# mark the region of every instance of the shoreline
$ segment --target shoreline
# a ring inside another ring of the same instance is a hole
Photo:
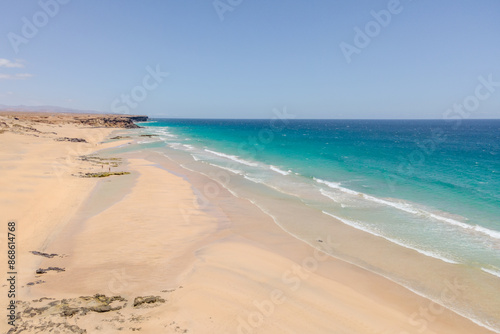
[[[210,163],[201,164],[189,154],[192,150],[184,151],[165,147],[163,153],[168,157],[172,157],[185,168],[196,173],[201,173],[215,181],[234,195],[252,199],[252,203],[258,205],[275,220],[277,225],[290,234],[313,247],[318,245],[317,236],[333,235],[340,246],[330,253],[333,257],[366,269],[426,298],[437,305],[445,304],[445,307],[485,328],[493,329],[498,322],[495,305],[498,305],[498,299],[490,298],[491,294],[496,294],[499,281],[491,275],[466,266],[447,263],[433,257],[423,255],[415,250],[397,244],[375,235],[362,231],[342,222],[325,218],[322,212],[301,206],[298,201],[264,186],[252,183],[235,173],[228,175]],[[447,283],[454,281],[459,278],[466,287],[457,298],[450,299],[442,298],[442,293],[447,287]],[[304,224],[302,223],[314,220],[314,224]],[[247,192],[248,187],[253,188]]]
[[[41,236],[30,243],[46,246],[41,251],[68,255],[63,257],[26,260],[23,270],[33,273],[37,262],[41,267],[64,266],[65,272],[44,274],[45,283],[33,285],[23,298],[71,298],[70,307],[83,302],[78,299],[81,294],[104,294],[108,296],[118,293],[130,303],[140,296],[159,295],[165,302],[157,301],[144,308],[121,305],[119,321],[110,321],[117,313],[111,310],[82,315],[79,309],[70,317],[48,314],[46,309],[33,318],[39,321],[52,319],[90,330],[98,323],[102,330],[115,330],[125,322],[130,330],[140,327],[146,332],[162,328],[172,332],[177,330],[239,332],[329,332],[333,330],[363,333],[437,332],[442,333],[492,333],[447,309],[442,309],[424,324],[424,317],[410,318],[420,308],[436,308],[429,299],[421,297],[387,278],[316,251],[313,247],[288,233],[247,200],[235,198],[229,191],[221,189],[222,194],[204,208],[199,189],[210,182],[206,177],[189,172],[173,162],[148,152],[123,153],[123,169],[132,175],[114,176],[97,180],[65,177],[64,182],[86,181],[86,190],[61,199],[61,210],[68,206],[67,215],[52,228],[54,237],[49,240]],[[123,145],[127,140],[100,145],[99,149]],[[64,144],[67,150],[73,145],[85,144],[51,142],[52,146]],[[128,283],[121,290],[116,287],[122,278]],[[114,192],[117,200],[101,201]],[[19,245],[24,249],[30,240],[26,237]],[[112,129],[107,129],[105,136],[109,139]],[[63,126],[70,132],[75,130],[72,126]],[[82,166],[75,164],[72,168],[76,171]],[[324,247],[328,247],[328,240],[323,240]],[[143,317],[142,321],[134,322],[137,317]]]
[[[464,319],[473,323],[488,332],[496,332],[495,330],[482,323],[479,321],[460,314],[439,302],[406,286],[400,282],[394,280],[388,276],[383,275],[375,271],[364,268],[358,264],[329,254],[330,257],[335,261],[339,261],[349,266],[365,271],[368,276],[373,275],[382,279],[390,282],[390,284],[394,284],[403,289],[409,292],[413,295],[422,298],[428,302],[428,304],[435,308],[443,308]],[[277,222],[274,217],[265,212],[261,207],[257,209],[262,212],[267,216],[273,219],[272,223],[283,233],[285,233],[300,243],[304,244],[312,249],[317,249],[316,244],[312,244],[306,240],[298,237]],[[230,197],[236,195],[222,185],[221,185],[229,194]],[[451,282],[446,281],[443,288],[445,292]],[[436,261],[441,262],[441,260],[432,258],[430,261]],[[403,246],[394,245],[396,249]],[[348,229],[354,229],[353,227],[347,226]],[[360,232],[356,230],[354,234],[355,235]],[[209,178],[206,182],[212,182]],[[460,285],[456,280],[455,281],[456,284]],[[343,281],[348,285],[348,281]],[[184,167],[178,167],[185,170]],[[274,252],[280,252],[275,249]],[[173,164],[177,164],[177,162],[173,162]],[[247,199],[243,199],[244,201],[248,201]],[[251,204],[255,206],[255,203]]]

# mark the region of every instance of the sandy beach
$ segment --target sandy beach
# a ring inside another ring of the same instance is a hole
[[[247,200],[235,197],[222,187],[215,198],[205,198],[202,191],[211,181],[206,177],[188,170],[154,152],[136,152],[110,156],[105,149],[122,146],[139,139],[136,130],[125,130],[125,125],[108,123],[40,122],[0,113],[0,216],[3,228],[0,232],[3,241],[7,238],[6,223],[16,221],[17,271],[17,316],[15,328],[2,319],[0,331],[11,333],[43,333],[51,331],[65,333],[331,333],[395,334],[416,333],[494,333],[381,276],[329,256],[321,251],[333,247],[331,239],[318,240],[318,247],[314,248],[285,232],[267,215]],[[452,298],[464,288],[460,281],[448,281],[442,297]],[[2,305],[8,304],[6,283],[2,288]],[[4,274],[8,271],[5,259],[1,264]]]

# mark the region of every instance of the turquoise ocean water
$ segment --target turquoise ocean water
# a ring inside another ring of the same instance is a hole
[[[152,142],[145,140],[143,147],[158,150],[164,148],[183,152],[199,163],[219,169],[230,175],[238,175],[255,184],[297,199],[304,205],[362,231],[381,237],[392,243],[414,250],[425,256],[439,259],[444,263],[473,268],[495,279],[500,279],[500,120],[467,120],[452,122],[428,120],[207,120],[158,119],[139,124],[147,128],[142,130],[159,136]]]

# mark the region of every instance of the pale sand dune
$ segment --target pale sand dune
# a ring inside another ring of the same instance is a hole
[[[61,333],[77,332],[83,328],[89,333],[139,332],[146,333],[368,333],[372,334],[435,333],[491,333],[448,310],[438,309],[429,301],[379,276],[329,257],[283,232],[270,218],[246,201],[234,198],[228,192],[219,197],[227,208],[214,201],[212,206],[200,208],[193,187],[204,186],[199,176],[188,175],[189,181],[178,175],[184,171],[178,166],[160,166],[155,159],[139,154],[130,156],[124,169],[130,170],[131,175],[106,178],[99,181],[71,176],[76,171],[90,167],[76,161],[60,178],[52,172],[52,161],[58,161],[76,146],[82,145],[82,149],[100,149],[95,139],[91,144],[56,142],[52,140],[5,133],[0,135],[1,150],[2,186],[0,190],[1,220],[14,219],[19,222],[20,300],[30,301],[44,297],[67,300],[32,316],[26,315],[23,320],[30,332],[36,332],[33,326],[52,326],[48,322],[66,324]],[[77,298],[98,293],[108,296],[119,295],[127,301],[115,301],[111,304],[123,308],[102,313],[91,310],[84,315],[77,305],[96,302]],[[134,298],[147,295],[159,296],[165,300],[133,307]],[[84,129],[70,137],[90,138],[100,131],[104,135],[110,134],[108,129]],[[35,276],[35,268],[63,267],[66,271]],[[30,254],[31,250],[67,255],[49,259]],[[76,310],[72,316],[63,317],[60,312],[69,306]],[[31,308],[45,305],[50,301],[30,302]],[[43,284],[25,285],[38,279],[45,280]],[[77,130],[64,126],[68,133]]]

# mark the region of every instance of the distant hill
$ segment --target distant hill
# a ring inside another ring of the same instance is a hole
[[[103,112],[92,110],[81,110],[61,107],[55,106],[26,106],[22,105],[16,106],[11,106],[0,104],[0,110],[7,111],[33,112],[41,112],[64,113],[74,113],[97,114],[103,114]]]

